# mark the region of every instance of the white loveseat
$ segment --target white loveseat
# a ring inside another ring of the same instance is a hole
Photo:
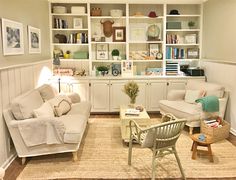
[[[22,164],[24,164],[27,156],[28,157],[58,153],[69,152],[73,152],[73,159],[77,161],[77,154],[87,123],[90,114],[91,106],[90,102],[80,102],[80,98],[78,94],[75,93],[67,96],[65,95],[60,95],[49,85],[45,84],[45,85],[27,92],[14,99],[11,104],[11,108],[4,110],[4,117],[12,139],[17,152],[17,155],[22,158]],[[58,107],[57,112],[60,112],[63,108],[70,111],[63,115],[63,111],[60,117],[54,117],[53,104],[50,102],[59,102],[60,98],[64,98],[67,100],[61,100]],[[49,115],[47,113],[52,108],[53,115]],[[38,117],[34,117],[36,113]]]
[[[227,103],[228,97],[228,93],[223,86],[218,84],[212,83],[193,80],[190,81],[189,80],[187,84],[185,90],[173,90],[169,92],[167,96],[167,100],[163,100],[159,101],[160,109],[160,113],[163,114],[170,113],[177,117],[178,118],[183,118],[187,119],[187,121],[186,125],[189,126],[189,131],[191,135],[194,127],[200,127],[200,120],[211,116],[218,115],[224,118]],[[207,96],[211,96],[213,95],[218,97],[219,99],[219,112],[212,113],[206,112],[205,113],[202,109],[202,104],[200,103],[192,103],[186,102],[186,95],[187,91],[189,92],[193,92],[196,90],[203,91],[206,97]]]

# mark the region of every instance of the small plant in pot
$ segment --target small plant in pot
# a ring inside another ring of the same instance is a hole
[[[194,28],[195,24],[195,22],[194,21],[190,21],[189,20],[188,25],[190,29]]]
[[[98,65],[97,70],[99,73],[100,74],[104,76],[105,74],[109,74],[108,73],[109,68],[105,66],[99,66]]]
[[[134,105],[136,101],[136,100],[137,95],[138,97],[139,87],[137,83],[133,81],[128,81],[130,82],[127,82],[124,86],[123,92],[129,96],[130,100],[130,106],[134,106]]]
[[[118,58],[120,54],[118,49],[113,49],[111,55],[112,53],[112,56],[114,60],[118,60]]]

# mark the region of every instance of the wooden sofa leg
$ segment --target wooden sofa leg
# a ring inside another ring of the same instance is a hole
[[[189,127],[189,134],[193,134],[193,127]]]
[[[22,157],[21,162],[22,160],[22,165],[24,165],[26,161],[26,157]]]
[[[73,161],[77,161],[78,160],[77,151],[76,152],[72,152],[73,156]]]

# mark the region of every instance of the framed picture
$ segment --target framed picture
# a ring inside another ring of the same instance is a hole
[[[199,49],[197,48],[188,48],[187,51],[187,59],[198,59],[199,57]]]
[[[99,60],[108,60],[109,56],[109,51],[108,44],[97,44],[96,49],[96,59]]]
[[[189,35],[185,35],[185,43],[188,44],[196,44],[197,42],[197,34],[187,34]]]
[[[113,42],[125,42],[126,40],[126,36],[125,27],[113,27]]]
[[[128,77],[133,76],[133,65],[132,61],[125,60],[123,61],[122,62],[122,70],[121,68],[122,72],[122,76],[124,77]]]
[[[73,21],[73,28],[76,29],[82,29],[83,27],[83,19],[81,18],[74,18]]]
[[[150,43],[152,44],[149,44],[149,55],[152,59],[156,59],[157,57],[158,52],[159,54],[159,44],[154,43]]]
[[[147,28],[147,24],[145,23],[130,23],[130,29],[129,33],[130,37],[130,41],[146,41],[147,39],[147,34],[146,36]]]
[[[13,55],[24,54],[24,50],[23,35],[23,24],[21,23],[6,19],[2,18],[2,31],[3,49],[3,55]]]
[[[28,26],[28,35],[29,49],[29,53],[32,54],[37,53],[41,53],[41,33],[40,29],[30,26]]]

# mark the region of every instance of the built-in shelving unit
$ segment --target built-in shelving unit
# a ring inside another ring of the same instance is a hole
[[[120,73],[122,73],[122,67],[127,60],[132,67],[133,75],[143,75],[148,70],[159,71],[153,75],[160,76],[168,75],[166,67],[170,67],[170,64],[177,66],[199,61],[201,57],[202,15],[202,3],[190,4],[173,4],[153,2],[149,4],[148,2],[138,3],[100,2],[72,1],[74,2],[52,0],[49,7],[51,43],[52,58],[56,53],[60,53],[62,62],[62,66],[75,68],[79,71],[84,69],[88,75],[94,75],[93,69],[101,65],[108,66],[111,70],[114,64],[119,64],[120,68]],[[113,49],[118,49],[120,53],[118,60],[113,60],[112,53]],[[110,10],[121,10],[121,15],[112,14]],[[55,10],[58,6],[64,8],[65,12],[59,12]],[[176,10],[180,14],[171,13],[172,10]],[[64,54],[69,51],[69,56]],[[187,26],[192,23],[192,27]],[[179,75],[178,71],[175,75]],[[106,32],[103,31],[106,27]],[[105,28],[105,21],[107,24]]]

